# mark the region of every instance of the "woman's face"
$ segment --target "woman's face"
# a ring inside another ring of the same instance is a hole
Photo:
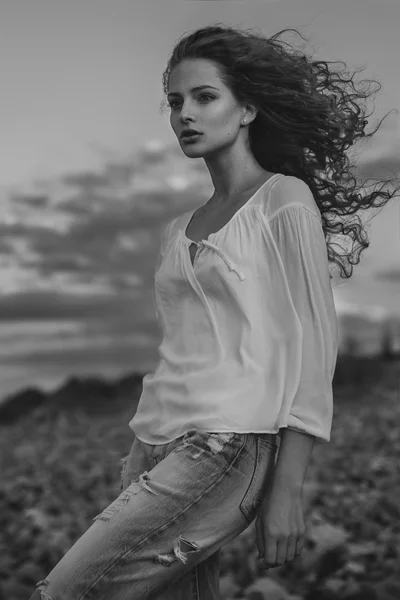
[[[170,109],[170,122],[173,130],[178,139],[182,149],[187,156],[194,157],[203,157],[214,153],[225,147],[233,144],[241,131],[245,132],[241,124],[245,111],[219,77],[216,65],[210,61],[202,59],[185,59],[170,72],[168,98]],[[182,131],[189,128],[199,131],[202,135],[192,138],[180,138]],[[199,86],[207,86],[200,90],[192,89]]]

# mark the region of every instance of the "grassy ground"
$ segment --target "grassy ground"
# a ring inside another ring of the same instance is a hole
[[[41,409],[0,430],[0,599],[24,600],[32,593],[35,584],[47,574],[91,523],[92,518],[119,494],[120,458],[128,453],[133,438],[128,423],[135,411],[135,402],[127,398],[120,398],[109,411],[96,417],[76,408],[53,413]],[[353,552],[335,566],[335,554],[331,553],[325,573],[319,562],[319,581],[337,591],[331,598],[342,598],[344,590],[359,582],[377,583],[400,571],[400,393],[399,362],[392,362],[376,371],[373,380],[368,379],[369,366],[363,379],[361,366],[355,381],[346,383],[343,370],[337,372],[342,379],[335,389],[334,418],[330,444],[318,446],[313,454],[307,477],[311,493],[307,516],[310,521],[317,514],[334,528],[346,531],[349,536],[347,546]],[[256,545],[254,532],[250,529],[222,550],[221,575],[225,596],[246,598],[246,589],[267,575],[255,567]],[[300,559],[266,574],[285,582],[285,587],[311,599],[315,584],[315,562],[312,567],[302,567]]]

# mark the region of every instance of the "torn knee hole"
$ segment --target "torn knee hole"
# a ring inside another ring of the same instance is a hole
[[[187,563],[188,557],[187,555],[194,552],[198,552],[199,546],[196,544],[183,539],[182,537],[179,537],[177,541],[174,544],[173,549],[173,553],[167,554],[160,554],[155,557],[154,562],[158,562],[165,566],[169,566],[177,560],[181,560],[185,564]]]
[[[40,586],[45,586],[45,587],[49,585],[49,579],[39,581],[36,585],[36,589],[37,588],[35,592],[34,598],[38,597],[39,598],[38,594],[40,594],[40,600],[52,600],[51,596],[41,589]]]
[[[40,600],[52,600],[52,597],[42,590],[41,589],[36,591],[40,591]]]

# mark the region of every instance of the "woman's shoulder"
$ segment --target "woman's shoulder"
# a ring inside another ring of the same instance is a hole
[[[265,204],[266,214],[267,218],[271,219],[284,209],[293,206],[303,206],[319,217],[319,210],[311,190],[307,183],[298,177],[285,175],[276,179]]]

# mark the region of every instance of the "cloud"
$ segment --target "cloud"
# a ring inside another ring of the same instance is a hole
[[[391,177],[397,173],[397,178],[400,173],[400,118],[398,115],[388,114],[378,130],[371,138],[360,140],[357,145],[357,149],[359,151],[359,159],[357,165],[357,170],[358,174],[361,178],[366,177],[370,178],[383,179]],[[373,131],[378,125],[379,121],[372,128]]]
[[[102,344],[96,344],[96,340],[81,347],[74,346],[70,348],[61,344],[49,350],[44,349],[1,358],[2,365],[23,366],[27,368],[34,366],[45,369],[49,372],[58,366],[65,366],[65,372],[75,373],[80,372],[83,367],[87,370],[94,370],[97,374],[101,374],[104,367],[116,366],[123,367],[132,372],[138,369],[139,365],[152,363],[154,365],[157,361],[158,354],[155,343],[144,346],[133,338],[130,343],[111,343],[106,346]]]
[[[51,200],[48,195],[38,194],[13,194],[12,199],[13,203],[17,203],[25,206],[27,205],[34,208],[46,208],[51,205]]]
[[[4,200],[3,221],[0,225],[0,257],[3,267],[3,292],[0,298],[0,322],[14,325],[38,323],[72,323],[78,327],[67,337],[57,330],[27,335],[25,349],[22,341],[15,340],[14,354],[9,354],[9,365],[14,360],[30,369],[33,364],[50,370],[55,363],[76,372],[80,365],[131,363],[132,368],[155,357],[159,334],[153,301],[154,268],[159,249],[161,228],[168,220],[205,202],[212,187],[207,169],[171,149],[162,146],[145,149],[137,158],[106,165],[99,173],[88,171],[66,175],[59,182],[61,190],[58,196],[34,191],[15,194]],[[374,142],[364,148],[358,167],[369,173],[375,168],[396,164],[391,152],[397,150],[399,127],[386,128]]]
[[[392,269],[388,270],[376,271],[375,274],[376,278],[379,279],[386,281],[394,282],[396,283],[400,283],[400,269]]]
[[[25,320],[54,320],[55,317],[60,320],[67,319],[91,319],[106,315],[111,309],[111,305],[115,309],[115,299],[105,298],[98,295],[89,295],[84,297],[63,292],[51,291],[43,292],[31,290],[8,294],[0,297],[0,321],[4,321],[9,322],[14,320],[19,322]]]

